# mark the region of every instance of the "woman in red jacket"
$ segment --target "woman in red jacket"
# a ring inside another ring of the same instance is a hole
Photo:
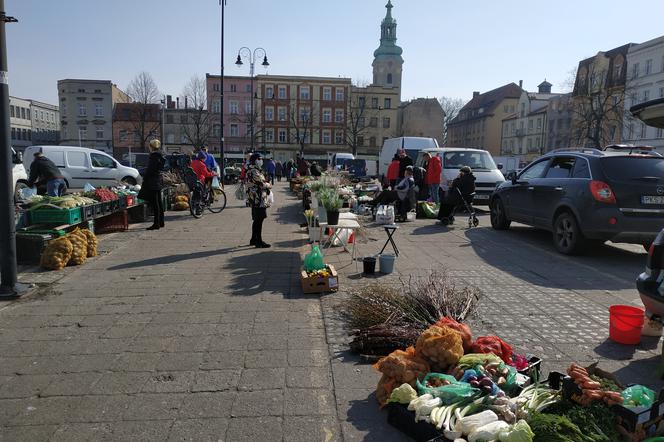
[[[400,163],[398,154],[395,154],[394,157],[387,170],[386,177],[390,187],[394,190],[396,186],[397,182],[399,178]]]
[[[216,176],[216,173],[209,170],[205,164],[205,160],[207,156],[204,152],[200,151],[196,155],[194,161],[193,159],[191,163],[191,167],[196,174],[199,181],[204,184],[209,185],[213,177]]]
[[[425,152],[423,156],[426,163],[426,176],[425,183],[428,184],[430,196],[433,202],[438,203],[440,202],[439,195],[439,189],[441,180],[442,166],[440,157],[436,156],[432,157],[429,153]]]

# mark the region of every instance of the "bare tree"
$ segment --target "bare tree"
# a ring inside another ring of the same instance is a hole
[[[614,83],[611,78],[612,74],[604,69],[598,70],[593,63],[586,72],[576,78],[573,96],[572,140],[575,144],[588,147],[600,148],[620,139],[625,115],[625,96],[629,94],[621,82]]]
[[[135,139],[140,142],[141,149],[146,149],[148,141],[157,136],[161,123],[157,110],[160,97],[158,88],[152,76],[147,71],[142,71],[132,80],[127,89],[127,93],[132,99],[134,103],[130,106],[131,110],[130,120],[133,126]]]
[[[181,129],[182,133],[190,144],[197,150],[208,144],[211,133],[210,117],[209,113],[206,109],[207,99],[206,82],[204,78],[194,75],[185,86],[183,91],[183,95],[186,99],[185,113],[185,120],[181,122]]]
[[[308,104],[306,105],[291,105],[288,112],[290,134],[292,141],[299,145],[300,155],[303,159],[304,156],[305,147],[312,142],[313,134],[313,129],[316,124],[315,116],[317,113],[316,107],[312,104]]]
[[[364,138],[364,134],[370,126],[366,123],[371,120],[372,117],[377,117],[378,113],[378,109],[368,109],[365,102],[356,97],[356,99],[351,102],[347,121],[346,136],[346,144],[351,148],[353,156],[357,156],[357,150],[361,145],[360,141]]]
[[[444,113],[443,122],[443,146],[447,145],[448,139],[448,126],[451,121],[456,117],[465,104],[464,100],[460,98],[455,98],[443,96],[439,100]]]

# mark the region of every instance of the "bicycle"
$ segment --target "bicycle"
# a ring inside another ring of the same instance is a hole
[[[193,169],[187,168],[185,171],[185,181],[190,189],[189,202],[190,212],[194,218],[198,219],[202,217],[206,209],[213,213],[219,213],[225,209],[227,202],[227,198],[225,192],[220,188],[214,188],[206,186],[199,181]]]

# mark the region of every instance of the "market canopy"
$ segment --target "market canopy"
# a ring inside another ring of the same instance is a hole
[[[658,128],[664,128],[664,98],[657,99],[644,102],[631,107],[630,111],[632,115],[641,120],[646,124]]]

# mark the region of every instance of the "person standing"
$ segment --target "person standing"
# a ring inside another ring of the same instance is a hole
[[[405,171],[408,166],[413,166],[413,161],[407,154],[405,149],[400,149],[399,154],[399,178],[404,178],[405,174]]]
[[[142,199],[146,200],[152,207],[154,214],[153,225],[146,230],[157,230],[164,226],[164,210],[161,192],[163,186],[161,174],[165,164],[165,160],[160,150],[161,144],[159,140],[154,139],[149,142],[150,153],[147,166],[143,174],[143,183],[138,196]]]
[[[273,159],[269,159],[268,158],[267,163],[265,168],[267,173],[268,179],[271,185],[274,185],[274,183],[276,172],[276,165]]]
[[[210,171],[215,172],[216,172],[217,176],[221,176],[221,171],[219,166],[216,160],[212,154],[208,152],[208,148],[206,146],[202,146],[204,147],[201,147],[201,151],[205,153],[206,155],[204,162],[206,166]]]
[[[259,248],[269,248],[271,245],[263,241],[262,234],[262,226],[264,221],[267,216],[267,209],[270,205],[270,198],[271,186],[266,180],[262,171],[263,161],[260,153],[253,153],[250,158],[247,170],[247,202],[252,210],[252,236],[249,244]]]
[[[281,162],[279,161],[277,161],[275,165],[275,170],[277,181],[280,182],[283,175],[283,166]]]
[[[442,170],[441,158],[437,156],[432,156],[428,153],[424,153],[423,157],[427,164],[426,167],[426,184],[429,188],[429,193],[431,198],[434,203],[439,203],[440,201],[439,192]]]
[[[57,197],[62,196],[66,189],[66,184],[62,175],[58,167],[51,160],[44,156],[42,152],[40,150],[34,154],[34,159],[30,167],[30,173],[28,183],[28,187],[33,187],[39,179],[46,182],[48,196]]]
[[[386,177],[390,187],[394,190],[397,184],[399,178],[400,162],[398,154],[395,154],[387,170]]]

